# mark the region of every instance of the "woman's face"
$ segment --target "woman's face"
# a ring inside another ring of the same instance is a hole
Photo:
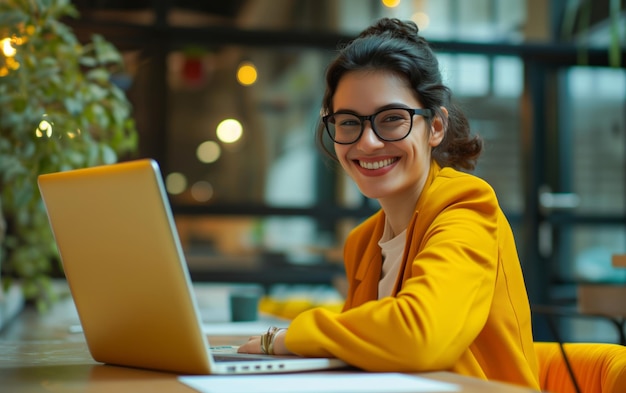
[[[445,134],[440,119],[433,119],[431,127],[425,118],[415,114],[410,134],[404,139],[393,142],[386,142],[379,139],[372,130],[370,121],[365,121],[363,132],[359,140],[349,145],[334,144],[335,152],[340,163],[349,176],[353,179],[363,194],[368,197],[378,199],[382,204],[386,200],[393,203],[415,203],[421,192],[429,172],[431,157],[431,148],[438,145]],[[423,108],[406,81],[393,73],[384,71],[351,71],[343,75],[333,97],[333,112],[348,111],[360,115],[371,115],[386,107]]]

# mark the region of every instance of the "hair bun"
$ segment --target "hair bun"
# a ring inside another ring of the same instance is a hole
[[[407,40],[417,42],[419,41],[419,29],[415,22],[409,20],[403,21],[396,18],[382,18],[365,30],[358,37],[362,38],[370,36],[388,36],[389,38]]]

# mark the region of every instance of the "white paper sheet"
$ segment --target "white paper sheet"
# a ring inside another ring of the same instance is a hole
[[[456,384],[446,383],[425,378],[396,373],[299,373],[297,374],[265,375],[220,376],[182,376],[178,378],[180,382],[202,393],[291,393],[295,392],[304,393],[378,393],[382,392],[397,393],[442,392],[453,392],[460,391],[460,387]]]

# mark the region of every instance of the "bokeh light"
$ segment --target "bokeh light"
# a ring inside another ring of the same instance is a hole
[[[165,183],[168,193],[175,195],[179,194],[185,191],[187,187],[187,180],[184,174],[177,172],[173,172],[166,176]]]
[[[390,8],[394,8],[398,6],[400,4],[401,0],[381,0],[381,3],[386,7]]]
[[[213,194],[213,188],[211,184],[207,181],[202,180],[194,183],[191,188],[191,194],[192,198],[199,202],[207,202],[212,198]]]
[[[239,67],[237,71],[237,78],[238,82],[242,85],[247,86],[251,85],[255,83],[257,79],[257,72],[256,68],[253,63],[249,62],[242,62]]]
[[[46,120],[42,120],[35,131],[36,136],[40,138],[44,136],[47,136],[48,138],[52,136],[52,124]]]
[[[412,21],[416,23],[419,28],[420,31],[423,31],[427,29],[430,23],[430,19],[429,17],[426,13],[422,12],[418,12],[414,14],[413,14],[411,18]]]
[[[198,146],[196,153],[198,160],[204,163],[212,163],[218,160],[221,154],[221,149],[218,143],[214,141],[205,141]]]
[[[226,119],[219,123],[216,130],[217,136],[219,140],[225,143],[233,143],[237,141],[241,138],[243,132],[243,128],[240,122],[235,119]]]
[[[0,47],[4,56],[7,57],[11,57],[15,56],[16,52],[16,49],[12,46],[11,42],[11,38],[5,38],[1,40],[0,41]]]

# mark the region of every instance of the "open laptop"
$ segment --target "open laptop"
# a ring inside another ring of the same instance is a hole
[[[221,361],[213,354],[203,329],[187,266],[157,163],[151,158],[114,164],[41,175],[37,180],[59,251],[63,267],[91,355],[97,361],[110,364],[166,371],[183,374],[227,374],[289,372],[342,367],[346,364],[337,359],[289,357],[274,357],[261,355],[231,354]]]

